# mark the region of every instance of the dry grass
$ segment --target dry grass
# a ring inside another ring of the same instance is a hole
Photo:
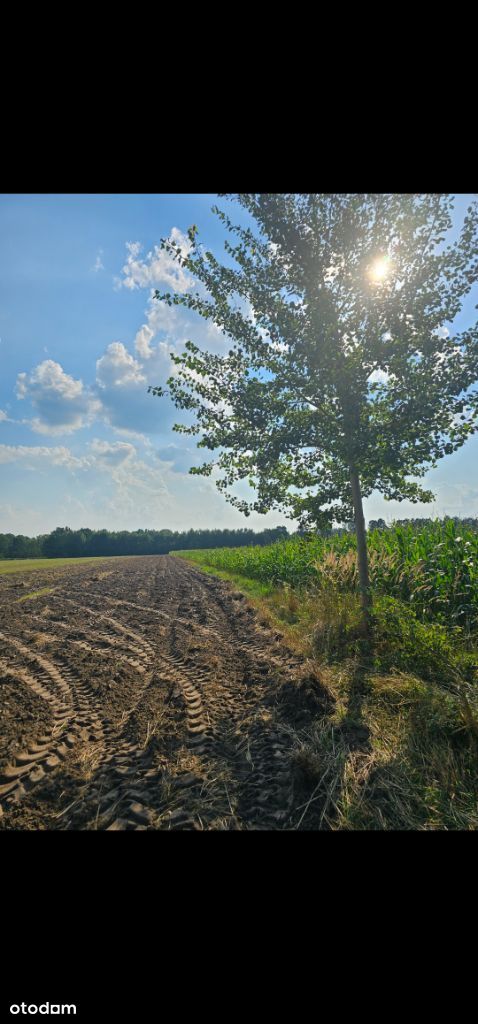
[[[263,621],[283,635],[289,647],[310,661],[333,700],[333,713],[313,715],[306,729],[290,727],[295,796],[291,829],[368,830],[478,830],[478,685],[449,671],[424,680],[412,671],[383,670],[361,659],[360,644],[354,640],[359,611],[357,597],[352,593],[339,594],[332,589],[318,593],[291,591],[287,588],[266,588],[223,571],[220,575],[248,596]]]
[[[351,702],[350,695],[352,682],[350,669],[346,672],[329,671],[328,684],[337,701],[332,717],[317,719],[308,730],[294,735],[292,761],[296,772],[297,788],[304,796],[294,827],[358,830],[476,830],[478,826],[478,764],[475,744],[460,719],[458,700],[443,692],[436,686],[402,674],[382,676],[365,673],[361,679],[362,697]]]

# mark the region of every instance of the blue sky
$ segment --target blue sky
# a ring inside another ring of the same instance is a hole
[[[170,355],[189,338],[214,351],[223,352],[226,341],[214,327],[185,310],[164,307],[150,299],[153,287],[173,286],[178,272],[156,247],[172,231],[180,240],[193,222],[199,226],[201,239],[220,256],[225,232],[211,212],[212,204],[227,205],[213,194],[205,195],[4,195],[0,197],[0,490],[0,532],[44,533],[60,525],[119,528],[262,527],[288,522],[278,514],[245,518],[224,501],[211,479],[187,475],[188,467],[203,459],[194,448],[194,440],[171,432],[173,421],[184,418],[169,402],[146,395],[147,384],[163,383],[171,371]],[[478,515],[478,486],[476,475],[478,440],[476,436],[459,452],[442,461],[425,480],[438,496],[434,506],[388,503],[375,494],[366,503],[366,516],[390,519],[415,514]],[[478,287],[473,289],[456,324],[458,330],[475,320]],[[471,196],[458,195],[456,206],[456,227]],[[235,206],[235,222],[245,222],[246,214]]]

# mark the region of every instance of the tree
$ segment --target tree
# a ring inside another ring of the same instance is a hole
[[[387,529],[387,524],[383,518],[379,518],[378,520],[370,520],[368,526],[369,530],[373,530],[377,529],[379,530],[383,530]]]
[[[476,428],[477,392],[470,390],[478,377],[478,325],[450,336],[444,324],[452,325],[478,273],[478,201],[471,202],[457,241],[445,245],[452,223],[453,195],[440,194],[226,194],[249,213],[252,227],[236,226],[225,212],[212,208],[232,237],[226,241],[227,266],[200,245],[196,226],[189,229],[189,251],[167,238],[161,246],[195,278],[195,291],[155,294],[157,300],[193,309],[220,328],[233,345],[225,356],[201,350],[190,340],[182,354],[172,357],[177,366],[166,387],[148,388],[155,396],[169,394],[179,409],[192,411],[194,423],[174,426],[177,431],[201,436],[197,446],[216,453],[215,459],[189,472],[207,475],[218,469],[217,488],[245,514],[280,509],[304,526],[317,528],[354,519],[364,624],[368,624],[371,603],[363,499],[376,489],[389,499],[431,502],[433,495],[416,481],[443,456],[457,450]],[[230,489],[244,480],[256,490],[251,500]]]

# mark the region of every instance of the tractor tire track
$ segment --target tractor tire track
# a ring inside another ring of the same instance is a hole
[[[284,693],[291,691],[296,699],[305,669],[300,659],[259,619],[246,600],[221,581],[203,573],[178,558],[150,556],[115,562],[106,574],[89,565],[80,576],[65,571],[55,580],[55,590],[32,601],[14,605],[0,602],[0,672],[9,682],[8,701],[21,707],[23,686],[45,705],[49,728],[24,725],[18,745],[0,777],[0,827],[111,830],[222,830],[279,829],[293,827],[295,802],[290,723]],[[10,712],[10,733],[15,739],[15,710]]]

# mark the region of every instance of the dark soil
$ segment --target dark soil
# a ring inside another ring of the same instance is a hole
[[[117,560],[107,568],[83,564],[61,571],[38,571],[28,577],[28,590],[20,574],[2,579],[0,590],[0,696],[3,724],[0,745],[0,827],[6,829],[161,829],[227,830],[292,829],[300,816],[294,809],[304,794],[297,792],[292,751],[294,732],[310,715],[327,714],[331,700],[312,669],[287,649],[279,636],[259,621],[248,602],[225,583],[169,556]],[[52,586],[52,592],[26,601],[17,600],[27,592]]]

